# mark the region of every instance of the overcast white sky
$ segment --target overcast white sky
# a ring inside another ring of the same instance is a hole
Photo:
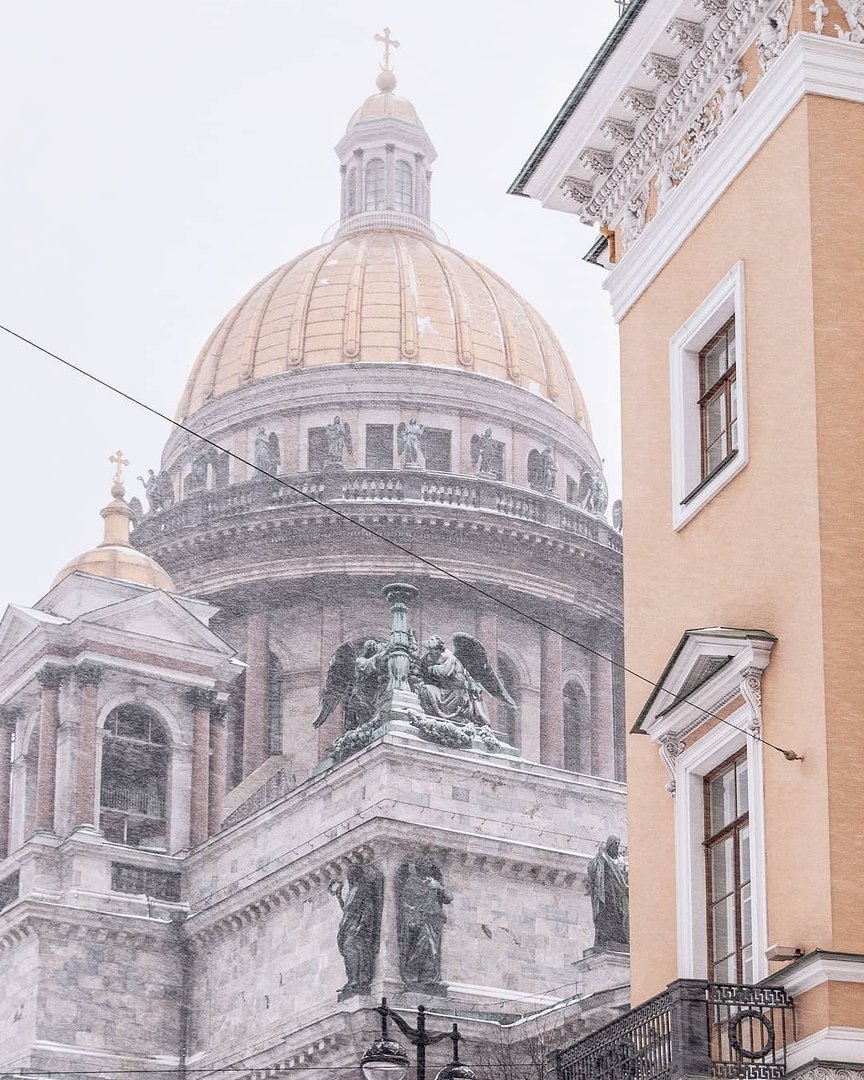
[[[600,271],[580,261],[595,235],[570,215],[555,214],[505,191],[615,20],[615,0],[434,0],[147,0],[10,0],[4,6],[0,61],[0,252],[0,321],[172,415],[197,351],[218,320],[255,281],[319,239],[338,214],[338,164],[332,150],[354,108],[372,92],[380,53],[372,34],[388,24],[402,47],[394,54],[400,93],[413,100],[439,153],[433,186],[433,216],[455,246],[501,273],[548,318],[566,348],[585,395],[614,499],[620,491],[617,342]],[[0,562],[0,602],[34,603],[66,560],[101,540],[99,510],[109,498],[111,452],[119,446],[130,460],[128,494],[143,494],[135,477],[158,464],[168,425],[0,334],[3,381],[0,433],[4,557]]]

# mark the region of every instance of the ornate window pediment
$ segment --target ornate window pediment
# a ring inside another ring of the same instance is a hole
[[[672,742],[679,744],[738,697],[750,705],[752,716],[748,727],[749,733],[758,734],[761,720],[761,674],[768,664],[776,638],[764,630],[722,628],[705,628],[685,632],[634,725],[633,732],[646,734],[667,749]]]

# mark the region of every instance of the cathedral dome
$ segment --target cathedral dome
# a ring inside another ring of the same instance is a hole
[[[386,119],[400,120],[420,128],[423,126],[413,104],[405,98],[396,95],[391,92],[380,92],[370,96],[352,115],[346,129],[348,133],[352,132],[358,123]]]
[[[559,341],[540,314],[500,277],[471,258],[410,228],[349,228],[333,241],[312,249],[274,271],[255,286],[219,324],[201,352],[189,378],[177,415],[181,422],[210,401],[250,383],[288,371],[369,361],[427,365],[473,372],[505,381],[544,396],[589,429],[584,402]]]

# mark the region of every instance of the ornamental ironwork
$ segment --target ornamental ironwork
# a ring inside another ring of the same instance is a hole
[[[729,1080],[778,1080],[786,1074],[786,1044],[794,1039],[794,1008],[792,999],[783,988],[710,983],[699,980],[678,980],[661,993],[570,1047],[553,1053],[549,1064],[557,1080],[679,1080],[692,1075]]]

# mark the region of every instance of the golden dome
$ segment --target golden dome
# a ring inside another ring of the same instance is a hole
[[[119,476],[120,468],[119,462],[112,490],[112,501],[100,512],[104,522],[104,538],[100,545],[78,556],[65,565],[52,581],[52,588],[72,574],[79,571],[91,575],[145,585],[168,592],[175,592],[175,587],[169,575],[155,560],[132,547],[129,538],[129,527],[134,514],[124,499],[125,491]],[[122,460],[122,455],[118,450],[116,458],[112,457],[112,461]]]
[[[413,230],[367,227],[301,254],[260,281],[218,325],[195,362],[178,410],[181,422],[207,403],[253,381],[300,369],[367,361],[418,364],[477,372],[541,394],[590,430],[585,404],[561,345],[544,319],[497,274],[457,251]]]
[[[400,120],[420,128],[423,126],[415,109],[411,102],[389,91],[374,94],[367,98],[359,108],[354,112],[349,121],[346,131],[351,132],[358,123],[365,121],[388,119]]]

